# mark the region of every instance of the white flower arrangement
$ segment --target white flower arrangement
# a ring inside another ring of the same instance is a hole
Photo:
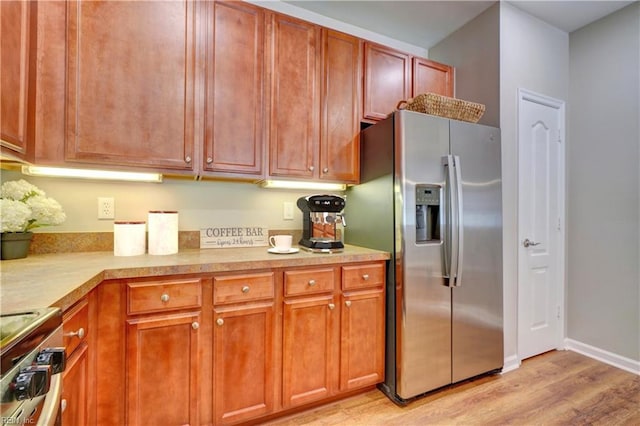
[[[26,232],[38,227],[59,225],[65,221],[66,215],[61,206],[56,200],[46,197],[44,191],[22,179],[17,181],[9,181],[2,184],[0,191],[0,232]]]

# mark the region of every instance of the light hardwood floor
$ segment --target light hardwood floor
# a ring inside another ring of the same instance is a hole
[[[640,426],[640,376],[599,362],[571,351],[553,351],[524,361],[520,368],[504,374],[481,378],[434,392],[404,407],[400,407],[391,402],[378,390],[270,422],[269,425],[343,425],[347,426],[392,425],[561,425],[615,425]]]

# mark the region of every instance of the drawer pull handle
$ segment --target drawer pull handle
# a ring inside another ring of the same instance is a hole
[[[84,328],[80,327],[77,331],[67,333],[63,336],[68,337],[77,337],[80,339],[84,338],[85,334],[85,332]]]
[[[195,330],[199,329],[200,326],[198,322],[196,321],[195,320],[192,324],[192,328]]]
[[[249,286],[246,286],[242,287],[242,292],[244,293],[248,293],[250,291],[250,287]]]
[[[352,303],[352,302],[348,300],[349,301],[345,301],[345,305],[348,307],[350,307]]]
[[[314,279],[310,279],[312,280],[309,280],[308,285],[310,286],[314,286],[316,285],[316,281]]]
[[[160,300],[165,303],[166,303],[170,300],[170,296],[166,293],[161,295]]]
[[[224,324],[224,320],[222,318],[218,318],[216,321],[216,323],[218,326],[222,326]]]
[[[369,275],[367,274],[363,274],[362,277],[364,281],[368,281],[369,279]]]
[[[329,309],[332,310],[335,308],[335,304],[333,303],[329,303],[328,306]]]

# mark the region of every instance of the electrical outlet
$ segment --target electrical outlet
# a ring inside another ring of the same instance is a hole
[[[115,219],[115,207],[114,198],[110,197],[98,197],[98,219]]]

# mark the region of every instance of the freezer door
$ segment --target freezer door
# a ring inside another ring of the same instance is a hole
[[[424,237],[416,235],[416,217],[425,217],[416,210],[416,188],[436,188],[444,186],[444,170],[441,163],[442,157],[447,155],[449,148],[449,120],[407,111],[396,112],[395,141],[395,182],[396,254],[396,336],[397,348],[396,392],[400,398],[407,399],[451,383],[451,289],[444,283],[442,271],[442,242],[440,238],[424,242]]]
[[[462,185],[462,228],[460,233],[462,249],[461,278],[452,291],[452,375],[454,383],[483,373],[503,368],[503,306],[502,273],[502,223],[500,130],[495,128],[451,120],[451,154],[459,157]]]

